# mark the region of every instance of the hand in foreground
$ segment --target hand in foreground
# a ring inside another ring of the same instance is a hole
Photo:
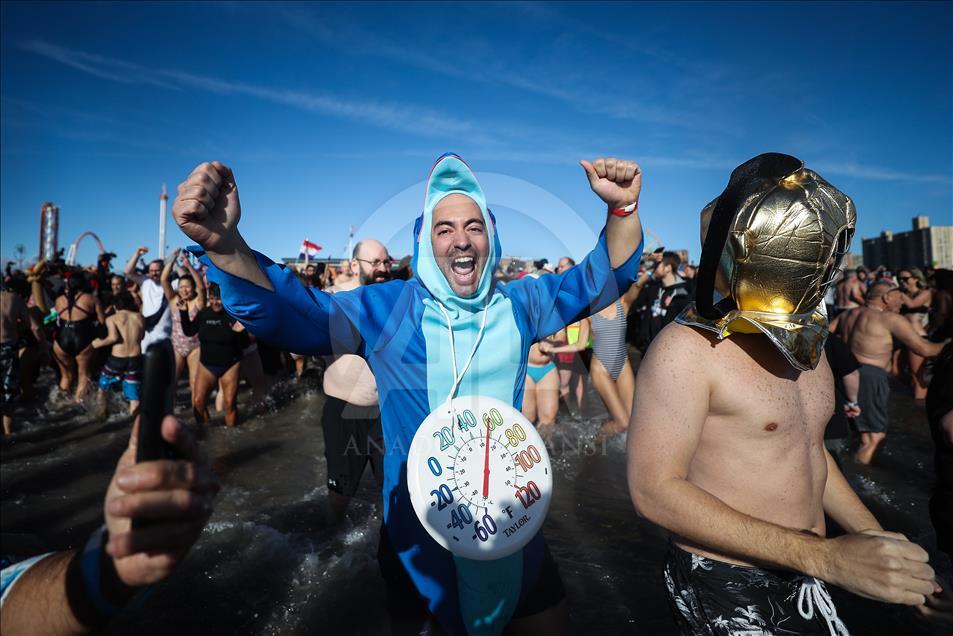
[[[139,421],[137,417],[127,448],[121,457],[106,494],[105,516],[109,537],[106,552],[112,557],[119,579],[128,586],[140,586],[154,583],[167,577],[197,540],[212,511],[212,501],[219,489],[218,481],[189,431],[172,416],[165,416],[160,429],[163,439],[175,447],[182,460],[164,460],[135,463]],[[133,517],[152,520],[152,526],[133,529],[131,523]]]
[[[843,407],[845,415],[849,418],[856,418],[860,416],[862,412],[861,407],[855,403],[851,404],[845,403]]]
[[[903,534],[874,530],[865,530],[826,541],[826,553],[819,577],[860,596],[885,602],[917,606],[925,604],[926,598],[935,593],[934,572],[928,563],[928,554],[919,545],[909,542]]]
[[[178,186],[178,195],[173,206],[173,217],[184,233],[191,239],[203,246],[206,250],[224,253],[231,251],[238,243],[239,236],[237,226],[241,216],[241,210],[237,187],[231,169],[216,161],[198,165],[186,180]]]
[[[918,606],[917,609],[923,618],[929,622],[941,625],[953,626],[953,592],[947,582],[938,576],[935,580],[935,586],[937,590],[931,595],[927,595],[924,606]]]
[[[622,208],[638,201],[642,183],[642,171],[638,164],[632,161],[626,161],[613,158],[600,158],[591,163],[585,160],[580,161],[589,180],[591,189],[611,208]]]

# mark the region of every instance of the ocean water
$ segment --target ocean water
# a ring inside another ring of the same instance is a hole
[[[380,494],[368,472],[342,523],[330,524],[325,513],[326,479],[319,416],[324,399],[315,379],[279,384],[275,401],[266,407],[248,408],[248,390],[240,395],[241,424],[232,431],[216,425],[204,431],[203,443],[223,486],[207,529],[174,576],[158,586],[141,608],[126,612],[104,632],[110,634],[387,634],[383,585],[375,558],[381,515]],[[544,531],[566,586],[573,634],[674,634],[661,575],[667,534],[635,514],[626,487],[624,440],[621,436],[599,444],[593,435],[606,415],[592,393],[582,419],[560,416],[557,433],[549,445],[554,471],[554,497]],[[24,406],[16,438],[4,442],[0,454],[0,524],[3,553],[27,553],[81,546],[89,532],[101,523],[104,490],[130,432],[129,416],[115,414],[104,421],[91,418],[82,407],[60,401],[42,409]],[[850,481],[887,529],[899,531],[928,548],[940,570],[952,581],[950,563],[937,552],[927,510],[932,478],[932,454],[923,408],[895,386],[889,439],[872,467],[857,466],[848,457],[843,464]],[[833,594],[840,616],[856,634],[929,634],[937,631],[919,622],[909,609],[867,601],[834,588]]]

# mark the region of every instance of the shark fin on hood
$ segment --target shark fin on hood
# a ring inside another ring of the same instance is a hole
[[[414,251],[412,266],[415,275],[436,300],[449,309],[465,310],[468,314],[478,310],[485,305],[493,287],[493,275],[498,265],[501,249],[494,216],[487,207],[485,195],[470,167],[457,154],[447,153],[440,157],[433,166],[427,185],[423,212],[414,225]],[[489,251],[477,290],[472,296],[464,298],[456,294],[437,264],[431,239],[431,231],[434,209],[441,200],[451,194],[462,194],[474,201],[481,211],[489,236]]]

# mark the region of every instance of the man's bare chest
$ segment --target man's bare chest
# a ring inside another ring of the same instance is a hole
[[[710,418],[718,420],[720,432],[750,439],[782,439],[792,437],[799,439],[812,439],[821,435],[833,412],[834,391],[832,376],[826,364],[815,370],[799,372],[785,364],[777,364],[773,358],[767,357],[759,362],[747,352],[734,346],[722,356],[723,368],[713,374],[710,396]]]

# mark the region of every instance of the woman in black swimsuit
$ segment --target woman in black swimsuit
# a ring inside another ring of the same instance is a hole
[[[239,368],[244,348],[248,346],[250,337],[241,324],[224,311],[218,286],[212,283],[208,291],[208,306],[198,312],[194,319],[190,319],[188,309],[182,301],[178,305],[183,333],[187,336],[198,335],[200,344],[200,363],[196,375],[192,398],[193,410],[198,423],[207,424],[209,420],[207,401],[212,390],[218,383],[223,394],[223,405],[226,426],[235,426],[237,419],[236,399],[239,379]]]
[[[83,272],[77,269],[70,273],[66,281],[66,287],[63,294],[57,298],[54,307],[58,317],[58,327],[53,349],[54,356],[60,371],[59,389],[66,393],[71,392],[74,376],[77,380],[75,395],[78,402],[88,392],[95,355],[91,342],[96,336],[97,329],[105,322],[105,316],[101,305],[88,289]]]

